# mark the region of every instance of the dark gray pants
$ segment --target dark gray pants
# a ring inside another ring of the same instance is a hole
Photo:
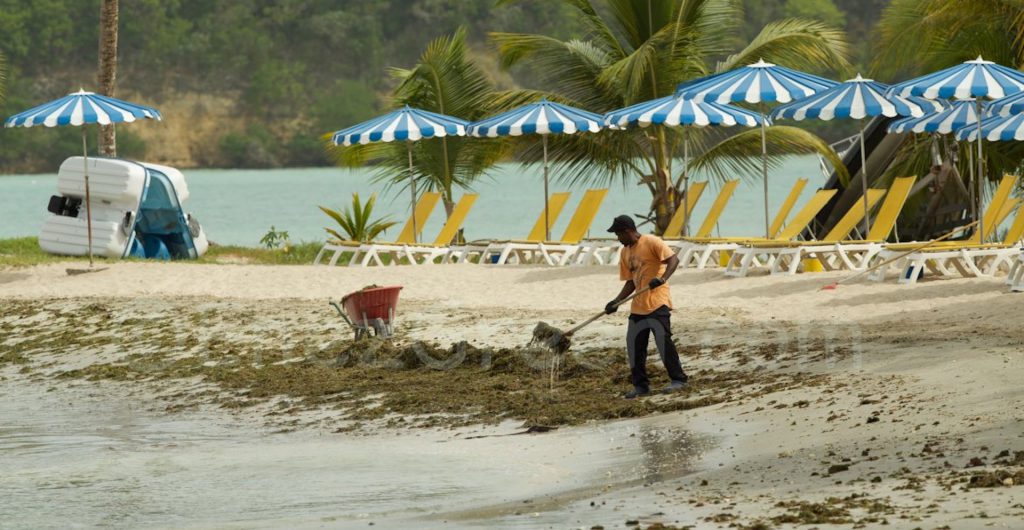
[[[627,332],[627,351],[631,372],[631,377],[634,387],[649,391],[649,381],[646,369],[649,339],[652,332],[662,361],[672,381],[686,382],[687,377],[682,368],[677,350],[673,342],[670,319],[670,309],[666,306],[661,306],[652,313],[645,315],[630,314]]]

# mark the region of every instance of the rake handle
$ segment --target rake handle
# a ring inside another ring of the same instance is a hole
[[[868,274],[882,267],[899,260],[909,255],[924,249],[934,244],[948,239],[957,233],[973,226],[979,223],[979,221],[974,221],[970,223],[956,228],[950,231],[938,238],[925,242],[920,245],[914,247],[909,250],[856,274],[837,281],[832,285],[839,285]]]
[[[580,324],[572,328],[564,333],[564,336],[568,337],[573,335],[574,333],[597,320],[606,314],[604,310]],[[630,295],[618,301],[614,307],[618,307],[650,289],[649,287],[644,287],[635,291]]]

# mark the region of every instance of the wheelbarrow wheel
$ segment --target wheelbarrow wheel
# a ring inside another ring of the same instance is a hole
[[[387,325],[384,320],[380,318],[376,318],[371,321],[371,324],[374,330],[376,336],[380,338],[390,338],[390,334]]]

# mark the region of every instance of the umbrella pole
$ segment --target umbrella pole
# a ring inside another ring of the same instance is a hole
[[[689,159],[688,148],[688,139],[686,133],[686,129],[684,128],[682,133],[684,146],[684,157],[683,176],[684,190],[683,201],[684,214],[683,237],[689,236],[688,225],[689,227],[689,217],[690,213],[688,209],[689,205],[688,188],[688,163]]]
[[[977,202],[975,196],[976,183],[974,159],[974,155],[973,151],[969,146],[967,150],[969,157],[969,204],[971,221],[977,221]]]
[[[977,162],[978,166],[976,188],[976,201],[977,205],[975,208],[980,236],[979,243],[985,243],[986,235],[983,217],[981,213],[983,210],[982,183],[984,176],[983,170],[982,131],[981,103],[979,99],[976,99],[977,140],[978,158]]]
[[[412,195],[411,198],[411,208],[412,212],[411,217],[412,221],[413,235],[412,239],[414,244],[417,242],[418,229],[416,215],[416,188],[413,167],[412,143],[407,141],[407,148],[409,168],[409,175]]]
[[[542,134],[543,155],[544,161],[543,171],[544,181],[544,215],[545,237],[545,241],[551,241],[550,230],[549,207],[549,189],[548,170],[548,141],[547,134]]]
[[[83,159],[83,169],[85,189],[85,198],[87,214],[87,237],[89,264],[91,269],[93,266],[92,232],[91,213],[91,203],[89,179],[87,161],[87,143],[86,128],[83,124],[82,129]]]
[[[862,188],[864,211],[864,218],[866,226],[865,233],[865,240],[866,238],[866,234],[870,232],[871,228],[871,223],[869,215],[869,208],[867,192],[867,182],[868,176],[866,164],[866,157],[864,139],[864,134],[863,119],[859,122],[861,126],[859,136],[861,164],[862,182]]]
[[[764,192],[764,209],[765,231],[765,238],[770,240],[769,225],[770,227],[769,218],[768,180],[767,161],[766,128],[766,117],[762,109],[761,116],[761,132],[762,154],[762,172]]]

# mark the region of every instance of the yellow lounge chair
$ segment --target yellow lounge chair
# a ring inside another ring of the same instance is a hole
[[[770,243],[775,244],[784,243],[796,239],[813,221],[818,214],[838,191],[834,189],[817,191],[794,217],[790,223],[780,230],[774,239],[753,238],[733,243],[734,247],[725,271],[727,276],[745,276],[751,266],[757,266],[759,252],[749,245],[757,243]]]
[[[860,215],[854,214],[853,207],[823,240],[804,243],[780,249],[778,257],[772,264],[772,274],[795,274],[805,258],[817,258],[825,270],[834,270],[845,268],[851,270],[863,270],[874,255],[881,251],[886,240],[895,227],[897,220],[916,181],[916,177],[902,177],[894,180],[887,192],[883,190],[869,190],[869,211],[876,202],[871,196],[872,192],[884,192],[885,198],[864,241],[845,239],[845,235],[850,233],[852,229],[863,220],[863,207]]]
[[[712,230],[722,212],[718,212],[712,221],[710,213],[704,224],[694,237],[667,241],[670,247],[677,248],[680,259],[680,267],[688,267],[693,264],[698,269],[703,269],[710,264],[717,263],[716,254],[733,251],[738,247],[740,242],[749,240],[749,237],[709,237]],[[798,179],[784,201],[770,226],[769,232],[773,237],[777,236],[808,181],[807,179]]]
[[[607,193],[608,189],[592,189],[586,191],[560,240],[551,242],[543,241],[511,241],[492,246],[486,254],[498,253],[497,264],[503,265],[508,263],[511,257],[515,257],[518,263],[522,264],[542,260],[550,265],[566,265],[578,250],[579,245],[593,221]],[[559,259],[554,258],[560,254]]]
[[[891,262],[870,273],[869,280],[884,281],[890,268],[894,267],[900,270],[899,283],[915,284],[925,267],[938,275],[951,276],[956,272],[963,276],[978,276],[994,274],[1014,254],[1006,248],[1013,245],[1006,243],[1014,234],[1019,218],[1011,228],[1003,242],[994,244],[983,244],[981,231],[975,230],[973,235],[966,240],[937,242],[925,249],[908,253],[924,243],[918,242],[888,244],[874,257],[873,263]],[[1021,201],[1010,197],[1018,181],[1018,176],[1006,175],[1001,181],[983,215],[984,235],[986,241],[1010,214],[1017,208]],[[979,261],[988,257],[995,257],[994,267],[979,267]]]
[[[329,252],[334,252],[328,264],[334,266],[344,254],[353,254],[349,266],[356,266],[360,250],[365,242],[329,240],[319,251],[314,261],[314,265],[320,264],[323,257]],[[417,238],[422,232],[425,224],[440,198],[440,193],[434,192],[427,192],[422,194],[415,207],[415,228]],[[413,229],[413,215],[410,215],[394,244],[414,244]]]
[[[592,238],[582,242],[574,264],[581,265],[593,265],[618,264],[619,253],[621,245],[616,238]],[[664,234],[672,234],[671,238],[679,238],[685,224],[692,215],[696,205],[702,196],[708,184],[707,180],[690,185],[684,198],[685,202],[676,210],[666,229]],[[729,196],[736,187],[728,183],[723,189],[730,188]],[[720,200],[723,194],[720,193],[716,203]],[[681,207],[685,204],[685,208]]]
[[[1010,286],[1011,292],[1024,292],[1024,248],[1021,248],[1016,258],[1013,262],[1005,283]],[[1022,214],[1018,213],[1018,218],[1020,218]]]
[[[491,256],[497,257],[500,252],[494,253],[490,251],[492,247],[502,245],[510,241],[481,240],[471,242],[461,245],[452,246],[445,258],[445,262],[463,263],[478,255],[481,264],[490,262]],[[548,197],[548,231],[544,226],[545,213],[542,209],[533,227],[524,240],[539,243],[544,240],[546,233],[554,226],[570,196],[570,192],[555,192]]]
[[[383,265],[381,255],[390,255],[392,264],[399,264],[402,258],[407,259],[409,263],[415,265],[420,264],[420,258],[426,263],[433,263],[433,259],[446,254],[449,245],[456,235],[477,198],[478,194],[464,194],[455,206],[433,243],[381,243],[377,242],[361,245],[360,250],[362,257],[360,264],[367,267],[371,261],[379,265]],[[354,256],[352,263],[358,261]]]
[[[749,253],[758,256],[760,260],[771,265],[772,273],[785,271],[790,274],[794,274],[800,265],[800,259],[805,248],[812,246],[831,247],[848,236],[865,218],[864,198],[860,196],[825,236],[820,240],[809,241],[781,240],[752,241],[735,250],[733,254],[743,256]],[[887,192],[882,189],[868,189],[866,194],[867,198],[867,210],[870,211]],[[737,269],[727,269],[727,275],[734,276],[743,276],[749,271],[749,267],[741,267]]]

